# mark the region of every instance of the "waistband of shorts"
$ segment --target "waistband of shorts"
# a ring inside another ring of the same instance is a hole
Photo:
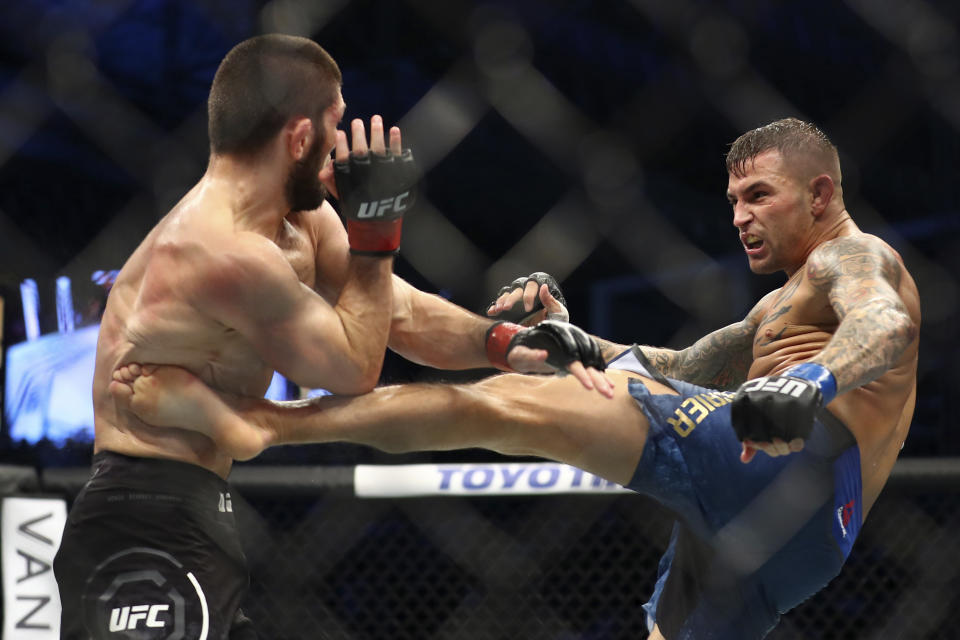
[[[207,491],[221,492],[229,490],[228,482],[215,473],[197,465],[170,459],[132,456],[106,450],[94,454],[92,459],[90,484],[155,492],[165,492],[189,495],[199,495]]]

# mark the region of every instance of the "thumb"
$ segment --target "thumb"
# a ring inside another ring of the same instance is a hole
[[[329,193],[339,200],[339,196],[334,175],[334,171],[333,162],[328,159],[320,171],[318,176],[321,183],[325,186]]]
[[[547,319],[569,322],[569,313],[566,307],[562,304],[551,294],[548,286],[544,283],[540,288],[540,299],[547,313]]]

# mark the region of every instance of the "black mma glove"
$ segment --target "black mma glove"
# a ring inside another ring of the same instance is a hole
[[[536,272],[524,277],[520,277],[500,289],[495,298],[486,308],[490,309],[499,297],[516,289],[524,290],[527,284],[532,281],[537,282],[538,290],[543,284],[547,285],[550,293],[566,308],[566,301],[558,284],[552,276],[543,272]],[[521,323],[528,318],[542,310],[544,306],[538,294],[530,311],[525,310],[522,297],[511,307],[491,316],[507,322]]]
[[[361,156],[350,155],[346,162],[334,162],[334,174],[342,212],[345,219],[351,252],[363,255],[381,256],[397,254],[401,237],[402,216],[414,205],[416,197],[416,186],[420,175],[410,150],[406,149],[399,156],[389,152],[385,154],[368,153]]]
[[[798,438],[807,439],[818,411],[836,396],[837,386],[834,376],[827,368],[815,363],[804,363],[789,368],[780,375],[763,377],[751,380],[741,385],[731,402],[731,421],[739,441],[769,442],[778,438],[786,442]]]
[[[504,370],[512,370],[507,361],[507,355],[514,347],[521,345],[533,349],[542,349],[548,352],[546,363],[559,370],[568,372],[568,366],[575,361],[581,361],[584,366],[603,371],[606,365],[598,344],[590,335],[574,325],[562,321],[547,320],[527,329],[513,323],[497,322],[487,330],[486,345],[487,354],[491,363]]]

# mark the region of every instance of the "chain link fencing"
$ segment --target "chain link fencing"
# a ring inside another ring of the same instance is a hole
[[[154,224],[202,176],[208,155],[205,100],[216,65],[233,44],[258,32],[277,31],[312,37],[332,52],[343,70],[348,119],[382,113],[387,123],[399,123],[426,174],[420,206],[408,222],[397,272],[415,285],[478,311],[504,282],[539,269],[553,274],[564,286],[574,322],[611,340],[683,347],[715,328],[740,319],[760,296],[783,280],[750,276],[729,220],[722,156],[730,141],[745,130],[788,115],[814,120],[841,149],[846,204],[861,227],[884,238],[901,253],[919,285],[924,307],[917,415],[908,455],[960,454],[945,399],[960,393],[956,367],[960,229],[957,159],[960,155],[960,7],[951,1],[778,3],[633,0],[447,0],[338,0],[323,2],[288,0],[79,0],[67,3],[25,0],[0,6],[0,288],[5,289],[8,342],[25,331],[16,293],[22,279],[73,275],[81,324],[94,321],[101,302],[90,274],[117,269]],[[398,381],[429,375],[395,358],[386,373]]]
[[[668,541],[673,520],[668,512],[644,496],[627,494],[582,496],[362,499],[333,494],[287,498],[259,493],[235,502],[252,571],[252,590],[244,609],[264,636],[275,639],[322,638],[334,640],[433,639],[627,640],[646,637],[646,618],[642,606],[653,590],[659,558]],[[960,492],[928,485],[918,489],[891,488],[877,501],[842,572],[825,589],[789,613],[769,637],[774,640],[945,640],[955,637],[960,618]]]
[[[653,590],[659,558],[667,546],[674,520],[669,511],[647,497],[629,492],[603,490],[580,494],[358,498],[353,466],[277,466],[246,464],[237,466],[231,480],[231,499],[251,573],[251,589],[242,607],[262,637],[274,640],[488,640],[633,640],[647,637],[644,604]],[[888,485],[870,512],[842,572],[823,589],[785,615],[770,640],[952,640],[960,627],[960,458],[916,459],[898,461]],[[1,467],[0,495],[59,495],[70,501],[87,479],[87,469],[50,469],[39,475],[26,467]]]

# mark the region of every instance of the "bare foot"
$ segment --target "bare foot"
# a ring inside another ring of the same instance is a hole
[[[243,420],[222,398],[202,381],[187,370],[174,366],[130,363],[115,370],[108,389],[119,406],[128,410],[146,423],[158,427],[180,428],[200,432],[209,437],[226,453],[235,459],[244,460],[254,457],[269,446],[271,438],[267,431]]]

